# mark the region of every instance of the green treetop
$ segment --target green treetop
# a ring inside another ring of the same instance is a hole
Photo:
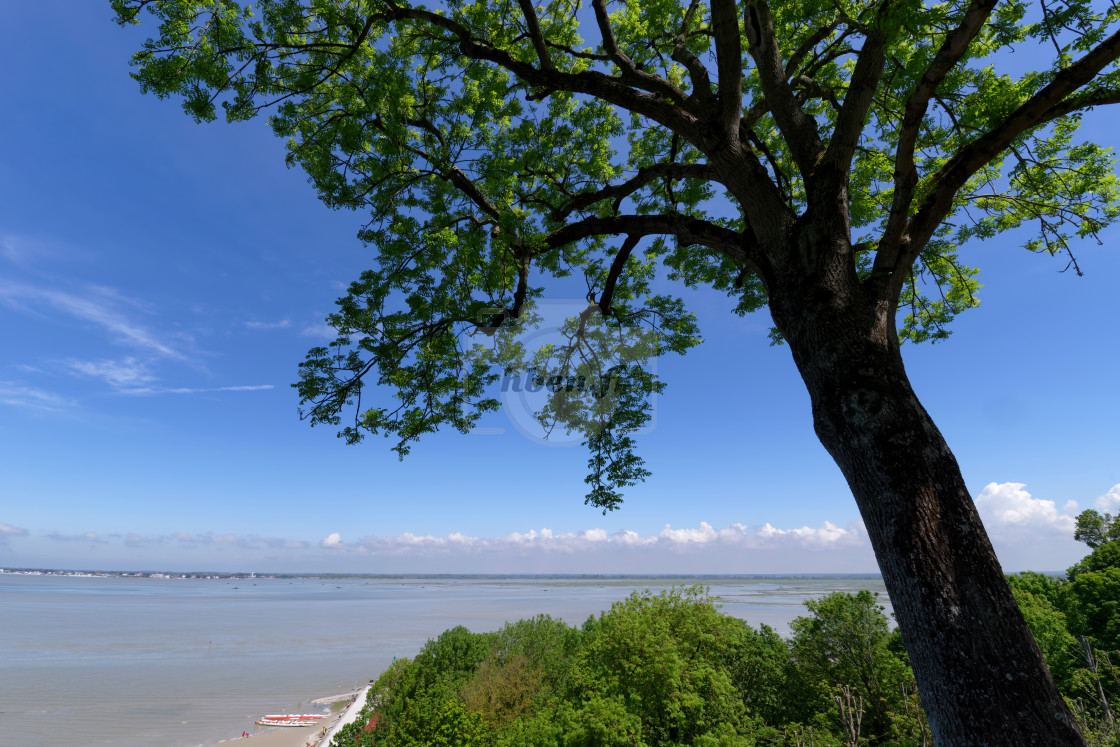
[[[1109,513],[1102,514],[1095,510],[1089,509],[1080,513],[1076,518],[1075,539],[1085,543],[1091,548],[1095,549],[1108,541],[1120,540],[1120,518],[1115,518]]]

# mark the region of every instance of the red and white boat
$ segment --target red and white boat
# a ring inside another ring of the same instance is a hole
[[[265,726],[287,726],[292,727],[301,726],[310,726],[315,725],[325,718],[325,715],[313,714],[279,714],[275,715],[265,715],[254,723]]]

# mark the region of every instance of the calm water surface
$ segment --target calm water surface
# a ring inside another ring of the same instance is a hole
[[[25,747],[72,744],[138,747],[201,747],[256,729],[252,721],[264,713],[315,710],[309,700],[352,690],[376,677],[395,657],[412,656],[426,640],[457,624],[477,632],[498,629],[504,622],[545,613],[576,625],[638,589],[661,589],[682,583],[704,583],[723,602],[723,611],[757,626],[763,622],[788,635],[788,621],[806,612],[802,602],[836,591],[875,590],[890,609],[879,577],[725,577],[669,578],[457,577],[330,579],[152,579],[0,575],[0,742]]]

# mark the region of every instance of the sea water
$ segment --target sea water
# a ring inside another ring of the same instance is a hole
[[[375,678],[396,657],[413,656],[425,641],[458,624],[477,632],[496,630],[505,622],[544,613],[576,625],[638,589],[662,590],[678,584],[702,583],[721,601],[723,611],[756,626],[766,623],[785,636],[790,620],[806,613],[803,602],[836,591],[873,590],[890,611],[882,581],[876,576],[771,577],[456,577],[165,579],[110,577],[30,576],[0,574],[0,743],[30,747],[72,744],[135,747],[198,747],[256,730],[253,721],[264,713],[316,711],[309,700],[351,691]]]

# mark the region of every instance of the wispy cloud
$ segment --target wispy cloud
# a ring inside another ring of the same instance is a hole
[[[0,284],[0,303],[22,313],[35,313],[47,307],[100,327],[121,343],[173,359],[185,359],[184,355],[170,341],[131,318],[122,307],[140,308],[142,304],[123,296],[112,289],[103,287],[90,287],[82,294],[60,291],[55,289],[16,284]]]
[[[247,328],[252,329],[270,330],[275,329],[283,329],[291,326],[291,322],[287,318],[276,322],[246,321],[244,324]]]
[[[27,529],[15,527],[4,523],[0,523],[0,543],[11,537],[23,536],[27,536],[29,533]]]
[[[275,387],[270,384],[222,386],[216,387],[172,387],[151,385],[157,379],[150,371],[150,364],[128,357],[118,361],[109,360],[97,361],[68,361],[65,365],[73,373],[100,380],[112,387],[119,394],[135,396],[152,396],[170,394],[184,395],[220,392],[240,392],[269,390]]]
[[[85,376],[98,379],[115,388],[133,387],[153,381],[155,377],[150,372],[148,364],[138,361],[130,356],[118,361],[107,360],[97,361],[69,361],[65,364],[72,371]]]
[[[250,546],[255,546],[262,545],[271,549],[300,550],[308,548],[310,543],[300,540],[272,537],[264,537],[256,535],[249,535],[246,539]]]
[[[150,396],[166,394],[196,394],[203,393],[260,391],[273,389],[275,385],[266,384],[262,385],[245,385],[202,388],[184,387],[144,387],[124,388],[119,390],[120,394],[139,396]]]
[[[58,542],[77,543],[105,544],[108,542],[99,533],[93,532],[88,532],[73,534],[63,534],[55,532],[51,532],[44,535],[47,539]]]
[[[0,256],[14,264],[23,264],[26,260],[28,253],[22,241],[16,237],[8,235],[0,236]]]
[[[18,266],[30,266],[36,259],[41,260],[46,257],[52,256],[58,253],[57,247],[51,245],[52,242],[46,242],[38,238],[8,234],[0,236],[0,258]]]
[[[338,334],[337,330],[323,322],[304,324],[299,333],[304,336],[330,340],[336,338]]]
[[[214,547],[237,547],[249,549],[262,548],[285,550],[301,550],[309,547],[310,543],[302,540],[258,535],[258,534],[239,535],[231,533],[218,534],[210,532],[192,534],[187,532],[180,531],[169,534],[143,540],[147,543],[158,542],[163,543],[174,542],[183,547],[193,548],[209,546]]]
[[[0,404],[23,408],[53,412],[60,412],[74,406],[74,401],[63,397],[57,394],[40,389],[23,385],[16,382],[0,381]]]

